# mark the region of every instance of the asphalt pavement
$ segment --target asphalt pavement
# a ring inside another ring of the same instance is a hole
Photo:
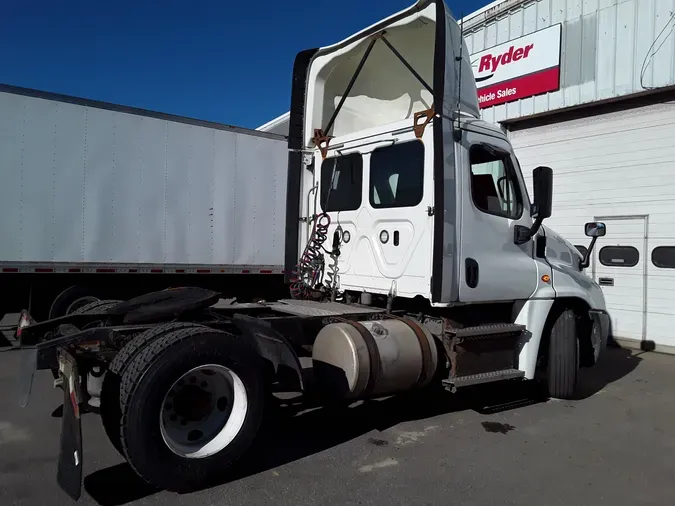
[[[581,397],[576,401],[531,400],[530,389],[482,387],[459,396],[401,397],[359,404],[341,413],[318,409],[274,419],[236,475],[224,478],[224,485],[185,495],[152,490],[139,481],[109,443],[95,414],[85,415],[83,422],[85,480],[81,505],[177,505],[194,506],[267,504],[282,505],[483,505],[613,505],[670,505],[675,499],[675,357],[611,349],[601,365],[583,372]],[[52,389],[51,373],[42,371],[36,376],[30,405],[24,409],[17,407],[15,381],[19,352],[0,352],[0,398],[4,403],[0,415],[0,505],[73,505],[56,484],[55,474],[60,428],[61,391]]]

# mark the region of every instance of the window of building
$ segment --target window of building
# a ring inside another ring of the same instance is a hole
[[[631,246],[604,246],[599,253],[599,259],[600,263],[606,266],[629,267],[635,266],[639,261],[639,253],[637,249]]]
[[[414,207],[422,201],[423,195],[424,167],[424,146],[422,142],[413,141],[375,149],[372,154],[370,160],[370,185],[369,198],[372,208],[389,208]]]
[[[675,247],[671,246],[660,246],[653,249],[651,257],[652,262],[656,267],[663,268],[675,268]]]
[[[357,153],[344,155],[325,159],[321,166],[321,195],[320,200],[322,209],[327,212],[347,211],[359,209],[362,202],[362,182],[363,164],[361,155]]]
[[[522,213],[522,198],[513,167],[508,153],[497,150],[485,144],[479,144],[470,147],[471,181],[471,188],[474,205],[483,212],[512,219],[518,219]]]
[[[580,253],[584,258],[587,252],[588,251],[586,247],[582,245],[575,245],[575,247]]]

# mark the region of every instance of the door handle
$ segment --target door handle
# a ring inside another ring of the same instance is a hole
[[[598,279],[598,284],[601,286],[614,286],[614,278],[604,277],[602,277]]]

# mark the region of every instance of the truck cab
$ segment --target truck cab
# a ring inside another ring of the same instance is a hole
[[[311,240],[314,216],[327,215],[331,224],[323,231],[329,243],[337,241],[340,256],[325,251],[323,280],[344,290],[406,298],[423,297],[439,308],[458,303],[490,302],[555,296],[553,278],[553,267],[543,251],[547,234],[540,224],[551,212],[552,179],[549,168],[536,169],[534,195],[530,195],[516,157],[505,133],[498,126],[481,121],[474,77],[459,27],[443,1],[420,0],[416,4],[332,46],[300,53],[294,69],[294,100],[290,136],[299,157],[289,166],[290,178],[301,190],[290,192],[289,201],[288,232],[297,238],[287,257],[287,268],[294,268],[303,246]]]
[[[608,333],[604,299],[599,286],[582,272],[590,253],[584,258],[559,235],[542,224],[552,213],[553,170],[538,166],[531,175],[532,193],[504,130],[481,119],[474,77],[460,28],[443,0],[420,0],[411,6],[333,45],[299,53],[295,61],[290,115],[286,269],[292,281],[327,293],[370,304],[374,298],[387,299],[387,305],[420,302],[429,312],[449,317],[460,326],[503,322],[523,324],[532,337],[519,345],[519,368],[531,379],[541,358],[540,338],[566,312],[578,319],[582,353],[597,358]],[[605,235],[604,224],[586,224],[589,237]]]

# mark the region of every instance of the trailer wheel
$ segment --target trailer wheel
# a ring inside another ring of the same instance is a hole
[[[139,351],[153,341],[174,332],[185,329],[195,327],[195,324],[178,322],[165,324],[154,327],[136,336],[127,342],[112,360],[104,377],[101,392],[101,402],[100,411],[101,421],[107,436],[114,447],[124,456],[120,436],[120,431],[122,416],[122,411],[120,405],[120,397],[121,377],[129,363],[135,358]]]
[[[266,405],[267,391],[261,359],[251,344],[245,339],[205,327],[198,327],[173,332],[155,341],[143,349],[127,367],[122,377],[120,403],[123,414],[121,436],[125,456],[136,472],[149,483],[160,488],[178,491],[194,490],[210,485],[222,478],[225,471],[249,448],[262,422]]]
[[[579,370],[579,347],[577,335],[577,321],[575,313],[568,309],[560,312],[551,329],[548,349],[547,380],[549,395],[554,398],[567,399],[573,398],[576,391],[578,370]]]
[[[49,310],[48,318],[53,319],[70,314],[88,304],[99,300],[97,296],[92,295],[92,290],[81,286],[71,286],[60,293],[53,301]]]

